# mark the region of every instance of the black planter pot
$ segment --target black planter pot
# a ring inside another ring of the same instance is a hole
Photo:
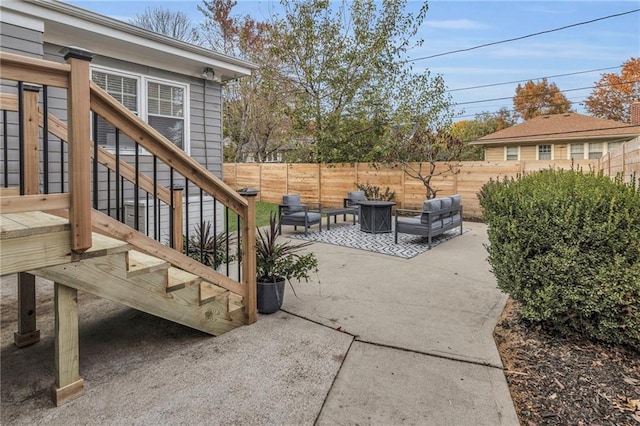
[[[257,282],[257,306],[258,312],[265,314],[270,314],[278,311],[282,306],[284,298],[284,292],[285,280],[283,279],[276,282]]]

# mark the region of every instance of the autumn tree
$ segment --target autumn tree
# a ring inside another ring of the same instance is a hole
[[[611,73],[603,73],[600,80],[596,83],[591,95],[586,99],[585,104],[587,111],[596,117],[630,123],[631,119],[630,112],[631,104],[636,101],[640,100],[640,58],[632,58],[622,64],[621,74]]]
[[[271,23],[257,21],[249,16],[238,16],[233,14],[233,9],[238,3],[234,0],[205,0],[198,8],[205,18],[201,26],[201,38],[203,43],[213,49],[255,63],[257,67],[250,76],[225,84],[223,88],[224,107],[223,111],[224,135],[230,142],[225,150],[225,160],[230,161],[244,161],[248,152],[252,154],[256,162],[263,162],[285,144],[290,124],[289,120],[291,104],[287,99],[288,90],[281,76],[281,64],[270,52],[273,44]]]
[[[462,141],[464,145],[461,151],[459,160],[464,161],[484,160],[484,151],[481,146],[471,145],[469,143],[489,134],[493,133],[516,124],[516,119],[510,111],[505,108],[501,108],[497,113],[484,112],[477,114],[473,120],[465,120],[454,123],[451,127],[451,134]]]
[[[567,112],[571,112],[571,103],[559,89],[555,83],[549,83],[545,77],[537,83],[530,81],[526,82],[524,86],[518,84],[513,102],[515,111],[519,117],[526,121],[532,118],[542,115],[558,114]]]
[[[197,31],[192,24],[190,19],[183,11],[174,11],[159,6],[155,7],[147,7],[143,13],[137,14],[134,18],[129,20],[131,24],[148,30],[174,38],[183,41],[195,44],[198,44],[198,35]]]

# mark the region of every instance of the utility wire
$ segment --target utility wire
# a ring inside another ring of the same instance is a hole
[[[480,103],[503,100],[512,99],[518,97],[536,97],[540,94],[531,94],[529,95],[519,95],[507,97],[496,98],[474,101],[469,101],[465,102],[455,103],[455,105],[464,105]],[[603,84],[598,87],[607,87],[620,85],[625,84],[631,84],[635,83],[640,82],[640,80],[632,80],[618,83],[608,84]],[[596,86],[588,86],[586,87],[576,88],[559,91],[562,93],[574,91],[593,89]]]
[[[452,54],[464,52],[473,50],[494,45],[516,41],[532,37],[554,32],[570,28],[588,24],[603,20],[639,12],[640,9],[636,9],[603,17],[577,23],[539,32],[504,40],[489,43],[475,46],[468,48],[460,49],[427,56],[409,59],[404,62],[410,62],[434,58]]]
[[[617,66],[613,67],[610,67],[590,70],[573,72],[571,73],[560,74],[542,77],[533,78],[513,81],[498,83],[467,87],[447,90],[444,92],[452,92],[483,88],[512,84],[537,80],[547,79],[588,73],[608,70],[620,68],[622,66]]]

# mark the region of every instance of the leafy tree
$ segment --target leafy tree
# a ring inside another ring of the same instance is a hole
[[[537,83],[530,81],[526,82],[524,86],[518,85],[516,89],[516,93],[513,99],[514,109],[520,118],[526,121],[530,119],[541,115],[558,114],[571,111],[571,103],[559,89],[555,83],[548,83],[546,78]]]
[[[586,99],[585,104],[587,111],[596,117],[624,122],[631,122],[630,110],[632,103],[640,99],[640,58],[632,58],[623,63],[620,75],[613,73],[602,73],[600,81],[596,82],[591,95]]]
[[[393,151],[387,158],[387,162],[394,162],[408,177],[419,180],[425,187],[427,199],[435,198],[439,191],[431,184],[434,177],[459,173],[459,158],[464,147],[464,143],[452,135],[450,131],[442,129],[433,130],[424,126],[417,125],[413,127],[413,133],[407,137],[405,130],[398,127]]]
[[[248,16],[241,17],[232,15],[232,10],[238,3],[233,0],[204,0],[202,5],[198,7],[206,19],[201,26],[201,39],[211,48],[255,63],[257,67],[251,76],[223,85],[224,109],[224,135],[231,140],[225,152],[226,158],[235,161],[244,161],[250,152],[256,162],[263,162],[285,143],[285,137],[290,127],[290,103],[288,99],[288,91],[281,76],[281,63],[269,53],[273,43],[271,23],[257,21]]]
[[[183,11],[173,11],[159,6],[157,7],[147,7],[144,12],[135,16],[135,18],[128,20],[131,24],[148,30],[190,43],[197,44],[199,39],[197,31],[193,26],[189,17]]]
[[[421,74],[414,74],[404,56],[409,48],[422,43],[411,41],[426,16],[427,4],[423,3],[416,14],[405,12],[406,0],[393,0],[380,3],[372,0],[338,3],[327,0],[282,1],[284,15],[278,25],[274,25],[275,38],[282,42],[273,51],[285,66],[285,75],[296,100],[292,124],[297,136],[314,138],[318,161],[333,162],[375,161],[386,157],[392,129],[396,123],[417,123],[417,117],[429,117],[435,124],[446,109],[443,83],[441,77],[432,78],[427,71]]]
[[[471,145],[469,143],[489,134],[493,133],[516,124],[516,120],[512,113],[506,108],[502,108],[496,113],[484,112],[477,114],[473,120],[465,120],[454,123],[451,127],[451,135],[461,140],[464,144],[463,148],[458,159],[462,161],[475,161],[484,159],[484,151],[481,146]]]

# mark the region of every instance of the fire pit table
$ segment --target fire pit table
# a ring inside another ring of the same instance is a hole
[[[360,216],[360,230],[369,233],[389,233],[392,229],[392,207],[397,203],[389,201],[359,201],[361,218]]]

